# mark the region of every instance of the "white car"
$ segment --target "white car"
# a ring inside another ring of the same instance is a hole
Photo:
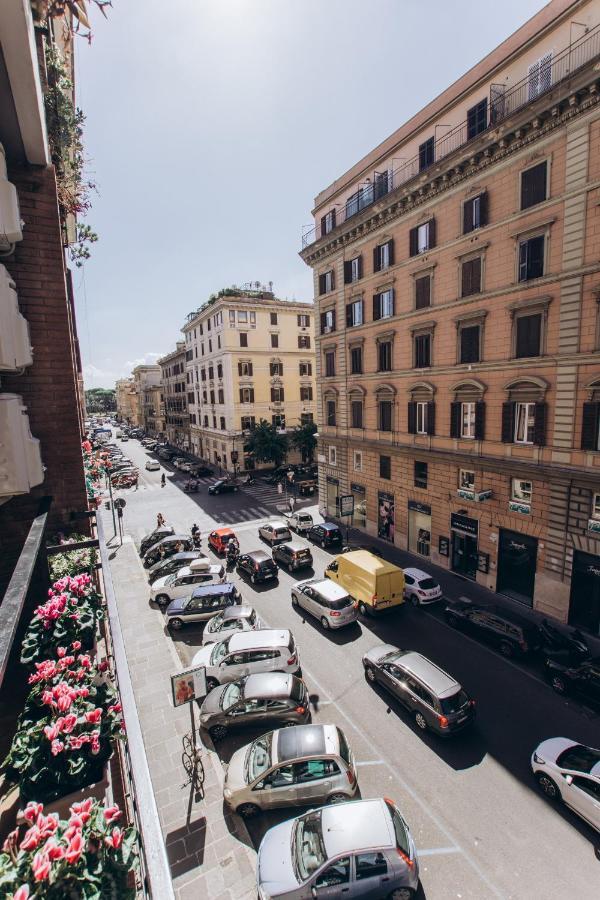
[[[219,583],[225,580],[225,570],[222,564],[215,564],[198,569],[193,569],[189,567],[183,567],[175,573],[159,578],[153,582],[150,588],[150,599],[162,606],[166,606],[173,600],[182,598],[191,595],[194,588],[202,585]]]
[[[180,463],[178,467],[180,471],[187,473],[191,471],[192,467],[192,463],[188,461],[184,461]]]
[[[272,521],[258,528],[260,537],[272,545],[278,543],[292,540],[292,534],[289,527],[285,521]]]
[[[404,594],[405,599],[411,602],[413,606],[418,606],[427,604],[438,601],[442,598],[442,590],[440,585],[427,573],[417,568],[404,568],[405,585]]]
[[[154,460],[148,459],[145,464],[145,469],[149,471],[160,471],[161,467],[158,460]]]
[[[204,645],[222,640],[231,634],[243,631],[259,630],[264,628],[264,624],[253,607],[244,604],[228,607],[207,622],[202,635],[202,644]]]
[[[563,737],[546,739],[536,748],[531,758],[532,770],[541,789],[548,798],[554,801],[561,800],[595,829],[600,832],[600,750],[593,749]]]

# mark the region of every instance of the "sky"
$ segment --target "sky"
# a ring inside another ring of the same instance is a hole
[[[314,197],[545,5],[541,0],[341,0],[114,0],[106,20],[92,9],[93,41],[78,40],[76,66],[77,104],[86,112],[85,140],[88,175],[99,187],[86,221],[99,236],[90,260],[74,273],[78,325],[86,387],[110,387],[139,363],[150,363],[174,348],[186,316],[221,288],[250,281],[272,282],[278,298],[312,300],[312,273],[299,257],[303,227],[310,224]]]

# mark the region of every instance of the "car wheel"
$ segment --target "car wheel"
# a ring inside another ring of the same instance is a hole
[[[376,682],[376,677],[374,669],[370,666],[365,666],[365,675],[368,681],[373,684]]]
[[[367,607],[365,603],[361,601],[360,603],[359,601],[359,611],[362,616],[365,617],[368,615],[368,611]]]
[[[219,682],[214,678],[210,677],[205,680],[207,681],[206,682],[207,690],[210,691],[214,689],[219,686]]]
[[[180,630],[183,626],[183,621],[179,618],[173,618],[168,623],[170,629],[176,630]]]
[[[291,599],[292,604],[295,608],[299,606],[299,600],[297,595],[293,593],[292,592]]]
[[[255,817],[260,811],[259,807],[254,804],[250,803],[243,803],[236,809],[236,813],[240,815],[242,818],[247,819]]]
[[[326,802],[329,804],[334,804],[339,803],[346,802],[351,799],[349,796],[341,792],[332,794],[328,797]]]
[[[540,788],[547,798],[553,801],[558,801],[562,798],[560,792],[556,784],[552,778],[544,772],[538,772],[536,775],[536,779]]]
[[[554,674],[551,678],[551,685],[554,690],[559,694],[564,695],[568,693],[568,685],[565,679],[558,674]]]
[[[222,740],[226,736],[227,732],[226,726],[222,725],[215,725],[209,729],[209,734],[213,740]]]
[[[415,715],[415,722],[418,728],[422,731],[426,731],[428,727],[427,722],[425,718],[421,712],[417,712]]]
[[[414,892],[411,888],[407,887],[401,887],[392,891],[388,896],[388,900],[413,900],[414,896]]]
[[[159,594],[155,599],[156,603],[161,606],[165,606],[169,603],[169,599],[168,595],[164,594]]]
[[[320,621],[322,626],[324,630],[329,630],[330,625],[329,622],[326,617],[322,616]]]
[[[459,627],[460,621],[458,617],[454,614],[450,612],[447,616],[447,621],[450,626],[457,628]]]
[[[500,651],[505,658],[511,658],[514,654],[514,650],[513,646],[510,642],[506,641],[501,641],[499,647]]]
[[[410,597],[410,601],[413,607],[417,608],[420,604],[417,595],[413,593]]]

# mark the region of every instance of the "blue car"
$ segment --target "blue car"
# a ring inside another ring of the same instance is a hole
[[[314,525],[306,532],[306,537],[313,542],[319,544],[324,549],[331,546],[341,546],[343,542],[342,530],[336,524],[328,522]]]
[[[166,612],[166,623],[169,628],[180,630],[185,624],[197,624],[211,618],[228,607],[241,604],[241,595],[235,585],[229,582],[207,585],[195,588],[191,594],[186,597],[174,600],[168,605]]]

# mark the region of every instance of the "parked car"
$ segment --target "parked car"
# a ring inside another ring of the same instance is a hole
[[[189,567],[183,567],[175,573],[162,577],[153,582],[150,589],[150,599],[161,606],[165,606],[173,600],[190,596],[194,588],[200,585],[220,583],[225,579],[225,568],[221,565],[210,565],[196,570]]]
[[[531,765],[533,773],[542,791],[552,801],[562,801],[597,831],[600,831],[600,751],[580,744],[564,737],[555,737],[543,741],[532,754]]]
[[[208,540],[209,545],[217,555],[222,555],[226,552],[229,541],[235,538],[237,539],[234,531],[229,528],[220,528],[209,533]]]
[[[170,629],[179,630],[186,625],[193,625],[208,620],[223,610],[233,605],[241,602],[241,595],[235,586],[230,582],[222,582],[222,583],[199,586],[194,589],[191,595],[172,601],[166,609],[165,622]]]
[[[123,433],[120,439],[123,442],[128,442],[129,439],[128,435],[124,434]]]
[[[226,493],[234,493],[238,492],[238,485],[232,482],[222,479],[218,480],[208,487],[208,494],[213,495],[218,495]]]
[[[218,687],[211,691],[205,699],[200,710],[200,723],[209,733],[214,740],[221,740],[232,729],[278,724],[284,726],[306,724],[310,719],[310,705],[308,691],[303,681],[294,675],[274,672],[250,675],[245,678]]]
[[[274,546],[272,550],[272,558],[279,565],[287,569],[290,573],[302,568],[312,567],[313,563],[313,558],[309,548],[299,543],[292,540],[292,541]]]
[[[166,558],[182,551],[189,551],[193,549],[193,541],[189,535],[181,534],[171,534],[173,535],[163,537],[146,552],[143,562],[144,568],[149,569],[161,558]]]
[[[312,516],[308,513],[300,511],[284,514],[289,527],[293,530],[300,534],[307,532],[314,524]]]
[[[243,604],[226,608],[208,621],[204,629],[202,640],[202,645],[222,640],[231,634],[246,631],[258,630],[265,627],[263,622],[253,607]]]
[[[357,602],[351,597],[345,589],[327,579],[315,579],[298,582],[293,586],[291,593],[292,604],[297,607],[301,607],[318,619],[324,630],[341,628],[356,621],[358,617]]]
[[[190,473],[193,467],[191,462],[186,460],[185,460],[180,463],[178,467],[180,471],[187,473]]]
[[[145,464],[145,469],[149,471],[161,471],[161,466],[158,460],[148,459]]]
[[[213,476],[213,470],[208,467],[204,465],[193,465],[190,474],[191,474],[197,477],[209,476]]]
[[[173,573],[197,560],[204,560],[206,565],[210,565],[210,559],[201,552],[193,550],[175,554],[167,559],[160,560],[148,570],[148,583],[151,584],[159,578]]]
[[[343,542],[342,533],[339,527],[333,523],[326,522],[314,525],[305,533],[309,540],[319,544],[324,549],[334,546],[341,546]]]
[[[380,684],[405,706],[413,716],[418,727],[423,731],[431,730],[444,737],[460,731],[472,724],[475,716],[475,704],[455,679],[421,654],[412,651],[400,650],[390,644],[381,644],[374,647],[363,656],[363,664],[366,677],[373,684]]]
[[[465,600],[447,602],[445,616],[449,624],[455,627],[463,627],[471,633],[497,647],[505,657],[523,656],[537,650],[541,644],[539,628],[527,619],[515,612],[495,605],[481,606]]]
[[[262,811],[297,805],[341,802],[352,799],[358,791],[358,782],[353,757],[343,731],[334,725],[303,724],[289,728],[280,729],[263,735],[248,745],[237,750],[230,759],[224,781],[223,794],[226,804],[245,819]]]
[[[257,882],[260,900],[309,900],[313,897],[337,897],[408,900],[416,894],[419,882],[419,868],[417,854],[408,826],[397,807],[388,799],[379,798],[342,803],[311,810],[294,819],[288,820],[269,829],[261,841],[257,859]]]
[[[142,538],[140,545],[139,555],[143,557],[147,551],[151,547],[162,538],[174,534],[174,528],[169,525],[163,525]]]
[[[440,585],[429,575],[425,572],[417,568],[404,568],[404,579],[405,583],[404,592],[405,599],[411,602],[414,607],[436,602],[442,598],[442,590]]]
[[[579,695],[595,704],[600,704],[600,656],[580,663],[576,663],[570,666],[557,660],[547,659],[545,667],[545,675],[551,685],[556,692],[563,695]]]
[[[178,469],[180,468],[181,464],[185,462],[184,458],[180,456],[176,456],[172,457],[171,462],[174,467]]]
[[[247,675],[263,672],[281,671],[300,676],[301,672],[297,647],[292,633],[286,629],[265,629],[261,630],[234,634],[221,641],[200,648],[193,658],[192,666],[206,666],[207,686],[209,690],[221,684],[239,679]]]
[[[541,636],[540,654],[544,661],[555,660],[567,666],[571,666],[591,659],[592,654],[584,635],[577,629],[567,629],[563,626],[558,626],[543,618],[539,625]]]
[[[404,603],[404,573],[399,567],[365,550],[355,550],[339,555],[327,566],[324,574],[349,592],[357,600],[359,612],[364,616],[387,611]]]
[[[264,524],[258,528],[259,537],[272,545],[291,540],[292,536],[291,532],[287,524],[281,521],[275,521]]]
[[[172,457],[172,453],[168,450],[163,448],[156,450],[158,456],[162,459],[166,461],[170,461]]]
[[[266,552],[261,550],[257,550],[249,553],[243,554],[238,558],[237,565],[237,571],[249,577],[252,584],[262,583],[269,580],[274,581],[278,579],[278,569],[276,564]]]

